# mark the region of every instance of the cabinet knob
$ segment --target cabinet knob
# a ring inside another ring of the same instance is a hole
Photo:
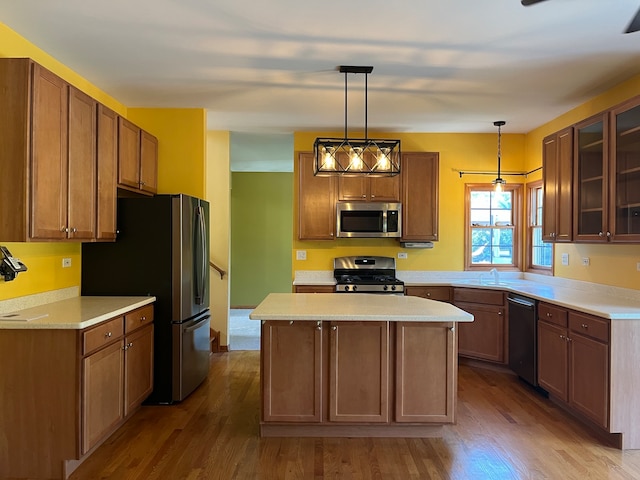
[[[427,297],[431,297],[431,293],[428,292],[426,295]]]
[[[337,330],[337,326],[333,326],[332,325],[331,330],[335,330],[333,331]]]
[[[503,314],[502,311],[498,311],[497,313],[499,316],[503,316],[501,315]]]
[[[77,228],[72,228],[70,229],[71,233],[75,233],[77,232]]]
[[[581,323],[581,327],[585,329],[588,329],[588,325],[583,323],[582,325]]]
[[[294,321],[289,321],[289,325],[293,325],[294,323]]]
[[[547,311],[546,315],[549,319],[550,318],[552,317],[552,313],[548,312]]]
[[[146,316],[141,316],[140,318],[140,322],[144,322],[146,320]]]
[[[112,336],[112,332],[109,332],[105,333],[105,338],[110,338]]]
[[[606,236],[609,237],[611,237],[611,232],[606,232]]]
[[[62,226],[60,230],[62,232],[68,233],[69,230],[68,229],[66,226]]]
[[[321,321],[317,321],[316,326],[317,330],[322,330]]]
[[[559,335],[561,339],[566,340],[566,337],[563,335]]]
[[[605,236],[603,235],[605,234],[601,231],[597,234],[601,237]]]
[[[448,329],[452,332],[455,332],[455,327],[453,326]]]
[[[366,195],[364,194],[363,193],[362,198],[366,198]]]
[[[127,344],[128,349],[129,348],[132,348],[133,347],[133,343],[131,342]]]

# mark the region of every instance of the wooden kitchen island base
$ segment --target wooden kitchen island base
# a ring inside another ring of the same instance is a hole
[[[261,351],[261,436],[383,437],[431,437],[439,435],[441,425],[455,422],[457,375],[456,323],[474,320],[472,316],[452,305],[416,297],[370,295],[318,294],[271,294],[251,313],[250,318],[262,320]]]

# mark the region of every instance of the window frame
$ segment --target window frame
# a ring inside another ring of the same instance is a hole
[[[534,228],[538,227],[542,230],[542,224],[534,226],[533,222],[535,211],[538,207],[537,202],[537,191],[544,191],[543,180],[537,180],[526,184],[527,194],[527,219],[525,240],[526,258],[526,272],[547,275],[553,275],[555,263],[555,245],[551,243],[552,252],[551,256],[552,260],[550,267],[541,266],[532,264],[533,258],[533,234]],[[544,209],[544,202],[540,208]]]
[[[464,255],[464,267],[465,271],[485,271],[493,268],[504,271],[521,271],[522,258],[522,243],[521,239],[522,223],[522,197],[523,185],[515,183],[502,184],[502,191],[512,191],[513,242],[513,263],[508,265],[502,264],[481,264],[483,265],[472,264],[471,243],[471,195],[471,191],[495,191],[495,185],[488,183],[465,183],[465,212],[464,216],[465,226]]]

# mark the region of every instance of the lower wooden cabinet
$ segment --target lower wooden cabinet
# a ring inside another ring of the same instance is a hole
[[[541,303],[538,312],[538,366],[539,384],[553,396],[566,403],[573,409],[604,429],[609,428],[609,337],[610,321],[593,316]]]
[[[455,417],[457,374],[456,345],[455,326],[450,323],[433,323],[400,322],[396,324],[396,359],[395,422],[452,423]]]
[[[507,363],[506,346],[507,339],[506,330],[506,310],[503,291],[471,288],[454,288],[454,304],[463,310],[474,315],[474,322],[460,324],[458,334],[459,338],[458,349],[459,355],[472,358],[503,364]]]
[[[457,374],[456,333],[454,324],[449,322],[323,321],[263,321],[262,328],[261,369],[262,395],[262,424],[290,424],[356,426],[453,423],[454,419]]]
[[[295,285],[295,293],[336,293],[335,285]]]
[[[153,305],[148,305],[84,330],[64,329],[0,329],[0,375],[4,384],[12,386],[9,394],[3,396],[0,411],[0,438],[4,439],[0,453],[0,478],[66,478],[86,456],[127,420],[152,390],[153,366]],[[129,316],[136,319],[135,328],[127,328]]]
[[[452,288],[448,286],[409,286],[405,288],[405,295],[410,296],[416,296],[433,300],[442,301],[450,303],[452,295]]]
[[[330,322],[329,375],[329,422],[389,422],[389,322],[346,322]]]

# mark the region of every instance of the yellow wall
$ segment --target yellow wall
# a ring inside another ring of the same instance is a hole
[[[211,272],[210,306],[212,315],[211,326],[220,332],[220,345],[228,345],[228,324],[230,264],[230,195],[231,191],[230,154],[230,136],[228,131],[208,131],[207,136],[207,153],[206,198],[210,203],[210,256],[212,261],[226,272],[223,279],[213,268]]]
[[[159,163],[158,168],[159,192],[164,193],[182,192],[201,197],[205,197],[205,168],[206,118],[204,109],[181,109],[127,108],[55,59],[0,22],[0,57],[29,57],[123,116],[129,119],[157,137],[159,141]],[[28,272],[20,273],[13,282],[0,282],[0,300],[80,285],[81,277],[81,244],[76,242],[61,243],[57,242],[43,243],[0,243],[8,247],[12,254],[22,260],[28,266]],[[72,267],[62,269],[62,258],[72,258]]]
[[[158,193],[183,193],[201,198],[205,197],[205,165],[206,127],[206,113],[204,109],[148,108],[128,108],[128,119],[158,138],[159,142],[158,153]]]
[[[403,251],[408,253],[408,259],[397,259],[397,270],[442,270],[449,271],[464,270],[464,184],[490,182],[496,175],[465,175],[460,179],[459,171],[478,171],[497,172],[497,132],[492,134],[378,133],[369,136],[379,138],[397,138],[401,140],[402,151],[428,151],[439,152],[439,240],[432,249],[403,249],[396,239],[338,239],[331,241],[298,241],[297,236],[298,215],[297,204],[297,180],[295,185],[294,234],[292,260],[292,270],[331,270],[333,257],[349,255],[379,255],[397,257],[397,253]],[[508,130],[508,124],[502,131],[502,171],[523,172],[525,163],[525,135],[503,133]],[[316,136],[343,136],[339,133],[298,132],[294,136],[294,152],[311,151]],[[524,183],[524,177],[501,175],[510,183]],[[307,250],[307,261],[296,260],[295,250]]]

